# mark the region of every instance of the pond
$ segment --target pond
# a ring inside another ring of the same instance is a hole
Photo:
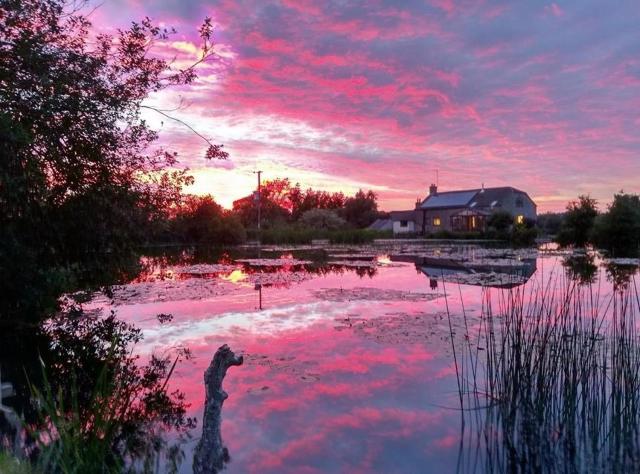
[[[144,337],[134,350],[146,361],[152,355],[188,350],[190,356],[175,366],[169,385],[185,394],[188,414],[199,421],[182,445],[185,455],[178,472],[191,473],[191,456],[200,435],[204,399],[203,374],[218,347],[225,344],[244,357],[244,365],[230,368],[223,386],[229,396],[223,408],[222,438],[230,453],[229,472],[497,472],[519,470],[578,472],[600,466],[602,458],[618,460],[621,467],[635,466],[640,454],[637,415],[624,419],[629,400],[623,399],[621,411],[608,415],[608,402],[618,389],[610,384],[588,385],[610,369],[606,361],[623,346],[608,338],[619,317],[630,318],[637,313],[635,278],[638,261],[609,262],[594,254],[573,254],[550,248],[516,250],[465,244],[390,241],[364,246],[282,246],[237,248],[213,253],[185,251],[143,257],[143,270],[133,281],[93,295],[84,304],[86,310],[106,314],[113,310],[119,319],[140,328]],[[570,422],[585,435],[563,432],[567,411],[584,410],[601,402],[599,414]],[[610,418],[619,415],[630,427],[618,445],[604,449],[612,428]],[[602,399],[563,393],[571,369],[576,373],[575,391],[601,390]],[[635,319],[630,319],[622,336],[628,347],[636,344]],[[638,359],[632,359],[625,370],[636,375]],[[574,368],[579,365],[595,367],[588,373]],[[638,384],[630,375],[626,391]],[[543,440],[549,440],[548,453],[542,453]]]

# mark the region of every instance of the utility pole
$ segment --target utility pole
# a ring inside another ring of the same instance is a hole
[[[257,229],[259,233],[261,229],[261,176],[262,172],[263,171],[259,170],[258,171],[254,171],[254,174],[257,174],[258,182],[257,193],[256,197],[257,203]]]

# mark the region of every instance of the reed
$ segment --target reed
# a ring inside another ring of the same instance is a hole
[[[462,418],[462,433],[459,466],[461,472],[638,472],[640,468],[640,348],[636,318],[640,311],[640,299],[635,280],[613,281],[613,291],[605,292],[601,283],[575,281],[563,275],[551,275],[544,284],[537,282],[507,290],[482,289],[482,315],[479,321],[470,321],[464,313],[468,339],[454,347]],[[596,282],[604,281],[602,273]]]

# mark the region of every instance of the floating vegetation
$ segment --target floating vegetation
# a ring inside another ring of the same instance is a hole
[[[258,267],[262,266],[267,267],[292,266],[306,265],[314,263],[308,260],[300,260],[293,258],[265,259],[267,258],[248,258],[246,259],[240,259],[236,260],[236,262],[245,264],[251,266]]]
[[[307,383],[315,382],[320,380],[319,375],[311,370],[316,364],[316,362],[303,360],[299,360],[294,356],[288,356],[272,357],[262,354],[244,354],[245,364],[249,366],[259,366],[268,368],[271,372],[280,373],[285,373],[293,375],[296,380]],[[252,388],[247,391],[250,393],[255,393],[259,391],[265,391],[270,387],[263,385],[259,388]]]
[[[275,272],[271,273],[258,273],[248,274],[246,280],[247,281],[253,284],[257,284],[265,286],[286,286],[290,284],[303,282],[314,278],[314,274],[307,272]]]
[[[480,272],[476,273],[459,273],[444,275],[439,279],[446,282],[469,285],[493,287],[498,287],[514,285],[518,285],[524,283],[529,279],[526,276],[515,273]]]
[[[168,280],[134,283],[109,287],[109,299],[114,305],[125,305],[143,303],[149,303],[184,300],[199,300],[228,294],[235,289],[233,284],[224,281],[215,279],[191,278],[182,280]],[[100,299],[93,300],[99,303]]]
[[[335,288],[325,288],[313,291],[312,292],[316,298],[324,300],[341,302],[362,300],[363,301],[391,301],[395,300],[412,301],[430,301],[442,296],[441,294],[429,293],[422,293],[398,290],[369,287],[358,287],[349,289]]]
[[[611,264],[623,266],[640,266],[640,258],[609,258],[605,259],[606,264]]]
[[[239,265],[225,264],[197,264],[193,265],[180,267],[175,267],[175,273],[183,275],[203,275],[225,273],[229,273],[239,268]]]
[[[378,266],[376,261],[370,260],[335,260],[327,262],[330,265],[336,265],[344,267],[357,268],[367,267],[368,268],[374,268]]]
[[[386,313],[382,316],[367,318],[354,315],[335,319],[336,323],[335,330],[340,331],[350,330],[358,336],[377,342],[387,344],[412,344],[423,343],[427,340],[437,339],[438,342],[448,342],[451,335],[449,329],[446,313],[441,312],[433,313],[427,313],[421,312],[417,313],[397,312],[395,313]],[[452,325],[456,329],[452,337],[465,338],[463,323],[460,321]],[[442,344],[442,349],[445,354],[449,354],[452,347],[448,344]]]
[[[267,247],[260,248],[263,252],[288,252],[299,251],[318,250],[324,247],[320,245],[316,245],[310,244],[312,245],[278,245]]]

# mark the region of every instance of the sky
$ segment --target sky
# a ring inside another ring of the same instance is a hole
[[[112,32],[146,16],[161,25],[175,27],[178,33],[157,45],[153,53],[174,61],[177,68],[198,59],[198,26],[207,15],[213,19],[217,58],[198,68],[199,79],[189,87],[165,91],[149,98],[147,104],[177,111],[171,113],[214,141],[223,144],[230,160],[213,162],[204,160],[205,143],[185,127],[149,111],[145,117],[161,131],[161,144],[179,152],[181,165],[190,168],[196,183],[187,191],[199,194],[210,193],[225,207],[255,189],[257,168],[263,171],[263,179],[288,178],[302,186],[351,193],[360,188],[377,191],[383,210],[409,209],[428,193],[428,185],[437,180],[440,191],[510,185],[528,192],[538,205],[539,212],[560,210],[579,194],[590,194],[605,206],[616,191],[639,192],[640,172],[640,4],[637,0],[513,1],[491,0],[322,1],[300,0],[106,0],[89,16],[98,30]]]

